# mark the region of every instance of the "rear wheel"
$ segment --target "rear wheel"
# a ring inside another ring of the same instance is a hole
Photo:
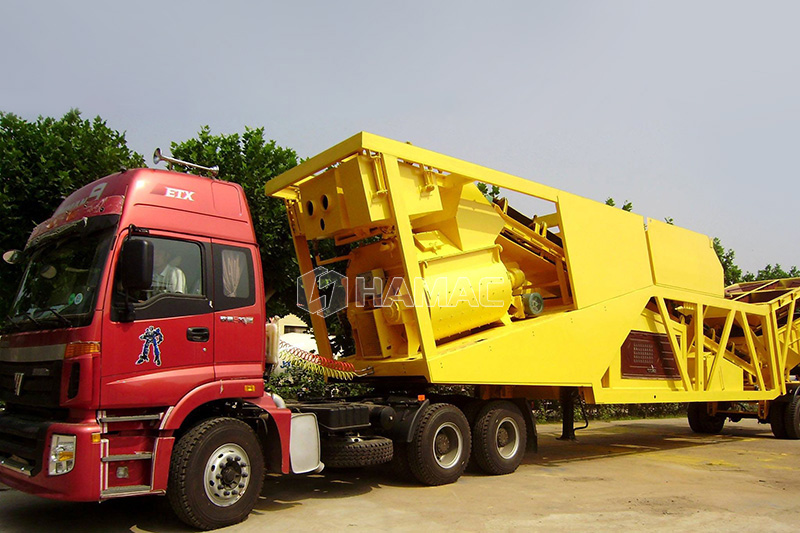
[[[721,415],[708,415],[708,404],[704,402],[702,403],[690,403],[688,409],[688,419],[690,427],[695,433],[712,434],[717,434],[721,432],[725,423],[725,416]]]
[[[795,395],[788,404],[785,405],[784,422],[786,438],[795,440],[800,439],[800,397]]]
[[[453,483],[463,474],[470,456],[471,440],[469,425],[465,416],[459,409],[450,404],[441,403],[428,406],[422,415],[408,448],[408,461],[410,469],[416,479],[425,485],[440,485]]]
[[[231,418],[214,418],[200,423],[182,436],[175,446],[171,461],[167,493],[171,505],[177,516],[188,525],[200,529],[214,529],[238,523],[245,519],[253,508],[263,486],[264,460],[258,438],[250,427],[242,421]]]
[[[786,430],[785,419],[786,407],[786,403],[774,401],[770,403],[769,418],[770,425],[774,436],[779,439],[784,439],[788,438]]]
[[[495,475],[509,474],[515,471],[520,464],[525,454],[527,436],[527,432],[524,419],[516,406],[508,401],[496,401],[485,405],[478,415],[473,428],[473,456],[480,469],[487,473]]]

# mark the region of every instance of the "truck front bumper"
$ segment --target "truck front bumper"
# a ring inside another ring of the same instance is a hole
[[[75,501],[97,501],[101,499],[100,490],[101,461],[100,426],[94,422],[72,423],[52,422],[3,413],[0,416],[0,482],[20,491],[52,499]],[[75,436],[74,465],[71,471],[58,475],[49,474],[52,436],[56,435]]]

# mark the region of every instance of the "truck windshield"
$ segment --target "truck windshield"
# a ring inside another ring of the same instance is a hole
[[[80,231],[75,231],[50,239],[44,239],[36,245],[34,249],[26,252],[25,268],[22,280],[9,312],[3,325],[3,333],[83,326],[90,323],[96,300],[98,287],[108,255],[113,235],[112,220],[94,220]]]

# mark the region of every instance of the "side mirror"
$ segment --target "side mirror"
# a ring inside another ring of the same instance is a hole
[[[20,262],[22,256],[22,252],[18,250],[10,250],[3,253],[2,257],[5,262],[9,264],[16,264]]]
[[[152,283],[154,264],[154,248],[151,241],[143,239],[129,239],[124,244],[119,259],[119,273],[121,284],[126,291],[144,290],[149,289]]]

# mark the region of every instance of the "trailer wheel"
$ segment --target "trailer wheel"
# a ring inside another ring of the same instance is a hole
[[[776,402],[774,401],[770,403],[769,418],[770,425],[774,436],[779,439],[787,439],[788,437],[786,429],[785,418],[786,408],[787,404],[782,402]]]
[[[167,492],[170,503],[178,518],[190,526],[205,530],[218,528],[238,523],[245,519],[253,508],[263,486],[264,470],[264,459],[257,436],[249,426],[240,420],[229,418],[214,418],[202,422],[185,433],[176,444],[172,455]]]
[[[786,438],[794,440],[800,439],[800,397],[795,395],[788,404],[785,404],[784,422]]]
[[[526,450],[527,430],[524,419],[516,406],[508,401],[494,401],[484,406],[478,414],[473,430],[473,456],[480,469],[489,474],[496,475],[508,474],[514,472],[522,461]]]
[[[690,403],[688,409],[688,419],[690,427],[695,433],[712,434],[717,434],[721,432],[724,426],[725,421],[725,417],[721,415],[716,415],[712,416],[708,414],[707,403],[703,402],[701,403]]]
[[[355,436],[351,437],[335,437],[322,441],[322,458],[325,465],[334,468],[349,468],[376,465],[386,463],[392,460],[393,452],[393,442],[388,438],[376,436]]]
[[[455,482],[463,474],[470,456],[471,442],[470,428],[466,418],[460,410],[451,404],[441,403],[428,406],[422,416],[416,429],[408,450],[409,467],[415,478],[422,483],[428,485],[441,485]]]

